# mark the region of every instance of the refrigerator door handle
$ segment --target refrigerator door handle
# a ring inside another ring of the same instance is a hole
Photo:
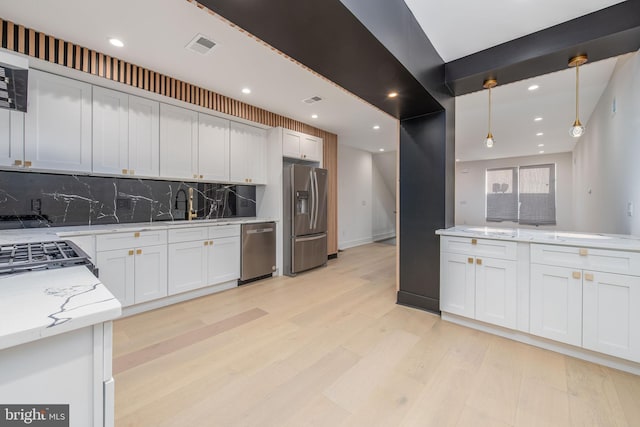
[[[319,195],[318,184],[317,173],[315,169],[314,170],[313,172],[314,174],[314,223],[313,228],[316,229],[317,227],[318,220],[319,202]]]
[[[326,234],[324,232],[323,234],[315,236],[309,237],[299,238],[295,238],[295,242],[304,242],[322,239],[322,238],[326,238]]]
[[[314,175],[314,171],[312,168],[309,172],[310,180],[311,205],[309,208],[309,220],[310,218],[309,228],[312,229],[314,228],[314,217],[315,205],[316,201],[315,198]]]

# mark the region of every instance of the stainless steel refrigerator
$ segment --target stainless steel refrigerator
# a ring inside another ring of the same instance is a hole
[[[327,170],[301,164],[285,164],[283,173],[284,193],[284,274],[291,275],[326,264],[327,256]]]

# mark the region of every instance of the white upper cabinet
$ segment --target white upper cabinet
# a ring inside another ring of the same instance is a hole
[[[266,130],[252,126],[239,123],[230,122],[230,181],[239,183],[260,184],[266,184],[266,169],[267,135]]]
[[[160,110],[160,175],[167,178],[192,179],[197,175],[198,133],[198,112],[161,103]]]
[[[159,176],[159,103],[113,90],[93,86],[93,172],[109,174],[155,177]]]
[[[230,165],[229,158],[230,139],[229,130],[230,124],[229,120],[205,114],[199,114],[198,139],[198,178],[207,180],[224,182],[229,181],[229,169]]]
[[[160,156],[159,129],[159,102],[129,95],[129,101],[128,122],[129,126],[128,133],[129,148],[128,152],[129,162],[129,174],[138,176],[159,177]]]
[[[322,146],[323,142],[321,138],[316,137],[295,131],[283,129],[283,157],[293,158],[317,162],[321,162],[323,153]]]
[[[28,111],[25,116],[25,134],[24,149],[25,165],[32,168],[78,172],[90,172],[92,163],[91,145],[92,107],[91,85],[78,81],[35,70],[29,70],[29,96]]]
[[[24,138],[24,113],[2,109],[0,112],[0,166],[13,166],[22,167],[24,158],[23,144]]]
[[[128,110],[129,96],[124,93],[94,86],[93,91],[93,171],[98,173],[117,174],[126,174],[128,170]]]

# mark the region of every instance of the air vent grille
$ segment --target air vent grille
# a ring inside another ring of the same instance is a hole
[[[303,100],[301,101],[307,104],[312,104],[318,102],[322,100],[322,98],[318,96],[314,96]]]
[[[208,54],[216,45],[216,43],[208,37],[201,34],[197,34],[186,46],[187,49],[203,55]]]

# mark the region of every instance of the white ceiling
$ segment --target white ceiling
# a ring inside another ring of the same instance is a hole
[[[324,79],[306,70],[282,55],[185,0],[112,0],[105,2],[78,0],[0,0],[0,17],[192,83],[338,134],[340,143],[373,152],[395,150],[398,136],[397,120]],[[538,153],[537,143],[545,143],[545,153],[570,151],[575,141],[568,136],[568,128],[573,120],[574,74],[568,70],[532,79],[541,86],[536,93],[527,93],[529,81],[494,88],[494,128],[496,146],[490,151],[481,144],[486,132],[486,92],[459,96],[456,101],[456,157],[467,160],[528,155]],[[473,0],[405,0],[442,57],[448,61],[620,2],[616,0],[495,0],[491,5]],[[582,67],[581,104],[581,119],[585,124],[608,80],[615,61],[610,60]],[[199,32],[219,43],[210,54],[204,57],[183,48]],[[107,43],[110,36],[124,40],[125,48],[116,48]],[[303,104],[302,99],[318,95],[324,100],[314,105]],[[242,87],[251,87],[251,95],[241,94]],[[541,123],[532,122],[535,115],[545,116]],[[534,136],[537,131],[545,132],[544,138]],[[319,115],[317,120],[310,117],[314,113]],[[371,129],[379,124],[380,130]]]
[[[174,77],[338,134],[340,143],[373,152],[383,148],[388,151],[395,150],[398,136],[397,120],[326,80],[310,72],[218,18],[184,0],[116,0],[102,1],[70,0],[45,1],[39,0],[0,0],[0,17]],[[183,48],[199,32],[219,43],[208,56],[202,56]],[[116,36],[126,44],[123,48],[112,47],[107,41]],[[320,96],[324,100],[316,104],[308,105],[301,101],[312,96]],[[250,87],[253,93],[245,96],[240,92],[243,87]],[[318,114],[318,119],[312,119],[311,114]],[[373,125],[380,125],[380,130],[374,130]]]
[[[492,131],[495,141],[494,148],[485,148],[484,143],[488,129],[488,90],[483,90],[456,98],[456,158],[462,161],[536,155],[543,149],[546,154],[572,151],[577,140],[568,134],[575,117],[575,69],[568,69],[497,87],[492,90]],[[589,132],[589,118],[608,83],[616,63],[616,57],[601,61],[580,66],[580,120]],[[528,87],[535,84],[540,87],[534,91],[529,91]],[[537,117],[543,117],[542,121],[533,121]],[[544,135],[536,136],[541,131]],[[544,147],[537,146],[544,143]]]
[[[443,60],[448,62],[494,46],[622,2],[621,0],[494,0],[490,2],[474,0],[404,0],[407,5]]]

